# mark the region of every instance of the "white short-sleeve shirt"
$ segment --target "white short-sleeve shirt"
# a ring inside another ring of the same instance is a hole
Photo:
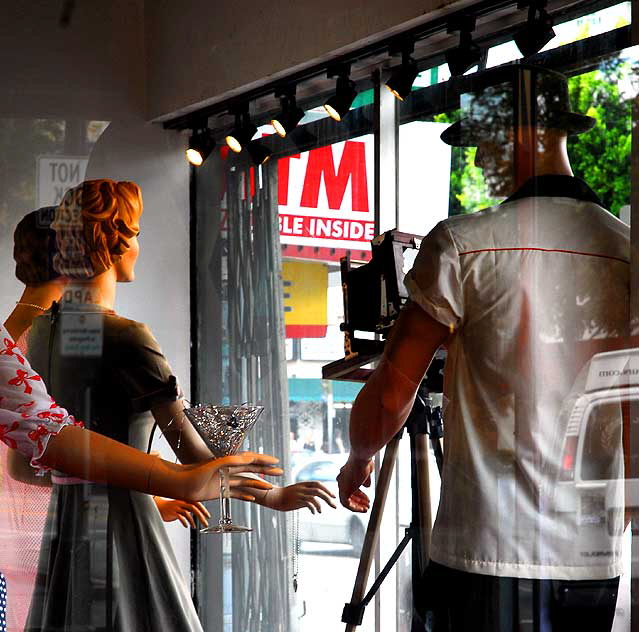
[[[580,525],[574,511],[559,511],[555,499],[567,425],[561,413],[594,354],[625,346],[629,332],[629,228],[601,207],[585,182],[566,176],[543,176],[529,182],[514,196],[499,206],[471,215],[452,217],[438,224],[424,240],[414,266],[405,279],[412,300],[438,321],[455,329],[449,345],[445,372],[444,457],[441,498],[432,536],[432,560],[463,571],[501,576],[558,579],[597,579],[618,576],[621,571],[621,538],[607,535],[606,525]]]

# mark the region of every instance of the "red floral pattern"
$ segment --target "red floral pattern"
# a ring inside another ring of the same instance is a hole
[[[0,440],[7,444],[10,448],[15,449],[17,448],[17,443],[15,439],[7,435],[11,432],[14,432],[18,429],[20,425],[18,421],[14,421],[11,425],[5,424],[0,424]]]
[[[10,338],[4,338],[3,342],[5,346],[4,350],[0,350],[0,355],[6,355],[10,356],[15,357],[20,364],[24,365],[25,361],[24,357],[22,356],[18,347],[17,343],[13,342]],[[15,349],[18,349],[18,352],[15,352]]]
[[[38,460],[45,450],[50,437],[56,435],[64,425],[85,426],[81,421],[77,421],[62,408],[50,397],[40,376],[32,370],[19,348],[10,337],[4,328],[0,325],[0,393],[0,440],[10,447],[19,451],[31,459],[32,465],[39,467]]]
[[[39,425],[37,428],[28,432],[28,436],[33,442],[37,443],[38,449],[41,453],[44,449],[42,442],[42,438],[52,433],[43,425]]]
[[[34,391],[28,381],[28,380],[41,381],[41,377],[37,374],[29,375],[27,371],[20,369],[16,370],[16,377],[8,381],[8,384],[16,386],[20,386],[24,385],[24,394],[30,394]]]

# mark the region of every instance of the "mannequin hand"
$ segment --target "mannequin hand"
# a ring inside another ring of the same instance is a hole
[[[360,488],[362,486],[369,487],[371,483],[370,476],[374,466],[372,460],[355,459],[351,454],[347,462],[341,469],[337,479],[339,490],[340,501],[343,506],[354,512],[365,513],[368,509],[370,505],[370,501],[368,497]]]
[[[251,493],[251,488],[259,490],[268,490],[272,488],[272,484],[259,478],[243,478],[236,475],[244,473],[254,473],[262,475],[277,476],[282,475],[283,469],[274,466],[280,461],[276,458],[268,455],[251,452],[243,452],[236,455],[224,457],[203,462],[190,467],[187,476],[187,489],[184,497],[194,501],[219,498],[220,484],[219,470],[225,467],[229,478],[229,492],[231,497],[254,502],[255,498]]]
[[[314,514],[322,511],[322,505],[318,499],[321,499],[332,508],[336,508],[336,504],[331,500],[335,498],[334,494],[323,485],[316,481],[306,481],[284,487],[274,487],[264,495],[263,505],[272,509],[280,511],[289,511],[307,507]]]
[[[167,499],[159,496],[155,496],[154,500],[157,507],[164,522],[171,522],[177,519],[186,529],[190,525],[196,529],[196,525],[193,513],[197,517],[204,526],[208,526],[208,519],[210,514],[204,505],[200,502],[191,503],[187,501]]]

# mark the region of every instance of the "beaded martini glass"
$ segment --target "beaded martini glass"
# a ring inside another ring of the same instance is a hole
[[[253,426],[263,411],[264,407],[245,404],[237,406],[229,405],[200,405],[185,409],[184,413],[216,458],[232,455],[237,453],[246,435]],[[225,468],[221,468],[219,472],[220,478],[220,518],[218,524],[201,529],[201,533],[234,533],[251,531],[251,528],[233,523],[230,510],[229,475]]]

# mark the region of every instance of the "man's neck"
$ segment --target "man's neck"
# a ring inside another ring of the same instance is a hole
[[[517,145],[515,149],[515,191],[517,190],[533,177],[550,175],[569,176],[574,176],[569,160],[567,148],[567,137],[565,133],[554,130],[539,130],[531,136],[527,135],[522,129],[522,138],[527,141]]]
[[[554,156],[551,161],[547,156],[545,160],[538,160],[533,170],[526,170],[517,174],[515,191],[517,190],[533,177],[552,175],[569,176],[574,176],[572,169],[566,157],[563,154]]]

